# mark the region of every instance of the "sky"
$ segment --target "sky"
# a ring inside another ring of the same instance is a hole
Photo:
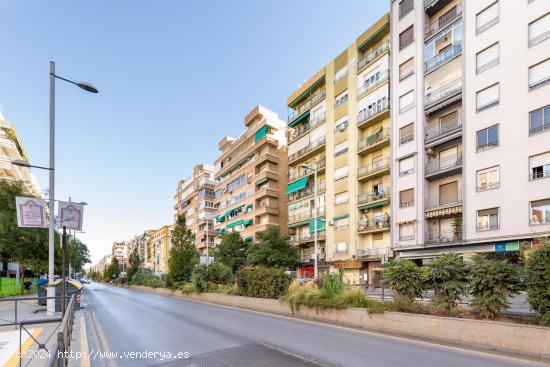
[[[286,121],[286,99],[297,87],[334,58],[373,23],[389,10],[389,0],[170,0],[98,0],[94,1],[74,0],[0,0],[0,102],[5,119],[14,123],[33,164],[47,166],[49,144],[49,60],[56,61],[56,74],[72,80],[90,82],[100,90],[99,94],[86,93],[73,85],[58,81],[56,85],[56,199],[88,202],[84,215],[84,232],[78,236],[90,247],[93,263],[110,252],[113,241],[129,240],[135,234],[173,222],[173,199],[178,181],[189,176],[195,163],[212,163],[219,154],[218,143],[224,135],[239,136],[244,129],[243,117],[259,103],[277,112]],[[48,178],[45,171],[33,170],[43,190],[48,189]]]

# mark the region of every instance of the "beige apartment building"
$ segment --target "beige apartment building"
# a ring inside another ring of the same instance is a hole
[[[422,264],[444,252],[456,252],[468,257],[475,253],[497,252],[512,256],[518,253],[520,242],[533,240],[536,235],[550,233],[550,136],[550,2],[542,0],[519,1],[497,0],[391,0],[392,56],[391,80],[393,159],[392,194],[395,199],[392,203],[392,245],[399,257],[413,259]]]
[[[317,255],[319,273],[341,269],[346,279],[355,284],[378,283],[383,262],[392,256],[390,248],[390,196],[391,172],[389,75],[390,63],[390,24],[389,15],[385,15],[366,31],[351,45],[289,96],[287,100],[289,112],[288,120],[289,136],[288,159],[288,224],[292,242],[300,249],[301,261],[298,274],[302,278],[314,277],[314,260]],[[317,228],[318,254],[314,250],[315,232]]]
[[[121,241],[119,242],[114,242],[112,245],[112,252],[111,254],[113,258],[116,258],[121,266],[128,267],[129,263],[128,262],[130,250],[129,247],[129,243],[125,241]]]
[[[150,256],[149,259],[153,273],[157,275],[166,274],[168,270],[169,253],[172,247],[172,241],[171,243],[173,228],[175,226],[171,225],[165,225],[151,233],[149,245],[150,246],[149,251]]]
[[[176,211],[176,215],[184,215],[186,219],[186,225],[195,235],[195,244],[201,255],[205,255],[207,247],[213,247],[216,234],[214,230],[214,219],[216,211],[215,203],[214,191],[216,183],[214,179],[214,167],[206,164],[197,164],[193,169],[193,173],[185,180],[179,181],[176,193],[174,197],[174,208]]]
[[[217,182],[215,189],[215,205],[217,209],[214,224],[216,233],[239,232],[242,238],[248,241],[258,241],[257,233],[272,227],[278,227],[284,236],[287,232],[286,198],[285,193],[287,181],[286,173],[287,165],[287,153],[285,131],[285,124],[276,113],[258,104],[244,119],[245,130],[239,138],[225,137],[218,143],[221,155],[215,162],[215,178]],[[221,238],[216,238],[218,244]]]

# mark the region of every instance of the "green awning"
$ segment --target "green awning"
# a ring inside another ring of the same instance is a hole
[[[218,229],[215,231],[219,234],[224,234],[225,233],[225,229]]]
[[[344,214],[336,216],[335,217],[334,215],[333,220],[337,220],[342,219],[349,217],[349,214]]]
[[[307,110],[298,117],[288,124],[289,127],[292,127],[296,125],[302,121],[309,116],[310,112],[310,110]]]
[[[247,209],[246,207],[247,211],[249,210],[252,210],[253,208],[253,204],[251,204],[247,205]]]
[[[291,228],[299,227],[305,225],[306,225],[310,222],[307,220],[304,221],[290,224],[289,223],[288,227]]]
[[[317,232],[325,231],[325,226],[326,222],[325,217],[319,217],[317,220]],[[315,223],[314,219],[310,219],[309,222],[309,229],[310,233],[314,233],[315,231]]]
[[[256,186],[260,186],[268,181],[269,180],[266,176],[266,178],[264,178],[260,180],[255,183]]]
[[[253,237],[252,236],[248,236],[250,237],[246,237],[244,240],[248,242],[249,242],[253,241]]]
[[[389,200],[385,200],[385,201],[368,204],[362,206],[358,208],[361,211],[377,207],[388,205],[390,201]]]
[[[268,131],[268,127],[269,126],[265,125],[257,131],[255,137],[255,141],[257,142],[265,137]]]
[[[227,229],[229,229],[239,225],[242,225],[244,222],[244,220],[240,220],[236,221],[227,225],[226,226]]]
[[[307,186],[309,177],[305,177],[289,184],[287,188],[286,194],[288,195],[289,194],[297,191],[306,187]]]
[[[253,219],[248,219],[244,221],[243,224],[245,227],[249,226],[253,224]]]
[[[225,220],[225,216],[218,216],[217,218],[216,216],[216,221],[219,222],[224,222]]]
[[[356,49],[360,50],[373,43],[381,39],[383,35],[387,32],[389,27],[389,23],[385,23],[384,25],[377,30],[369,37],[362,43]]]

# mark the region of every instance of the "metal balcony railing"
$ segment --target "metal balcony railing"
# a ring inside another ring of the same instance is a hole
[[[449,48],[445,50],[437,55],[426,61],[425,62],[425,71],[426,73],[434,70],[448,61],[458,55],[462,52],[462,44],[463,43],[459,42],[454,44]]]
[[[359,124],[365,121],[383,111],[389,108],[388,99],[384,98],[380,100],[375,104],[371,105],[373,107],[369,108],[365,108],[359,111],[358,115],[357,116],[357,124]]]
[[[451,24],[462,16],[462,5],[459,1],[453,11],[451,11],[445,14],[440,17],[435,21],[428,25],[425,29],[425,37],[426,39],[434,35]]]
[[[550,224],[550,216],[548,215],[546,216],[533,216],[531,220],[530,218],[530,225],[546,224]]]
[[[425,209],[432,209],[442,207],[459,205],[462,204],[462,191],[454,191],[456,192],[442,193],[444,194],[430,196],[425,199]]]
[[[462,239],[462,234],[459,232],[455,230],[444,230],[446,231],[434,232],[428,232],[426,236],[426,241],[432,243],[439,243],[454,242],[461,241]]]
[[[299,158],[305,155],[319,147],[325,145],[326,141],[326,137],[324,136],[319,139],[311,143],[307,146],[301,149],[288,157],[289,162]]]
[[[426,164],[426,174],[431,174],[446,170],[451,168],[458,167],[462,165],[462,155],[463,154],[459,153],[454,155],[448,156],[444,158],[433,160]]]
[[[326,113],[324,112],[318,116],[315,117],[308,122],[301,124],[296,127],[293,135],[289,137],[289,141],[288,142],[290,143],[296,140],[315,127],[321,124],[326,121]]]
[[[428,92],[425,96],[425,105],[428,106],[441,101],[461,91],[462,89],[462,76],[452,81],[435,90]]]
[[[377,58],[382,54],[389,49],[390,43],[389,41],[386,41],[365,56],[359,59],[357,63],[357,70],[359,70]]]
[[[477,192],[481,192],[491,190],[496,189],[500,187],[500,182],[485,182],[487,183],[482,183],[477,186]]]
[[[378,74],[376,74],[376,77],[372,79],[367,79],[363,84],[358,87],[357,92],[357,96],[358,98],[362,96],[379,85],[383,83],[389,79],[389,70],[386,70]]]
[[[333,252],[334,255],[344,255],[348,254],[348,249],[342,250],[335,249]]]
[[[288,197],[288,201],[294,201],[314,194],[315,188],[314,184],[301,190],[291,193]],[[318,192],[321,192],[326,189],[326,185],[325,181],[322,181],[318,186]]]
[[[389,187],[385,187],[383,191],[375,192],[364,193],[358,194],[358,204],[367,204],[376,201],[390,198],[390,193],[391,191]]]
[[[357,249],[357,257],[390,257],[391,251],[391,249],[387,248],[374,248],[372,249]]]
[[[437,122],[426,127],[425,131],[426,137],[426,142],[432,141],[450,133],[461,129],[463,122],[463,113],[458,113],[441,119]]]
[[[305,103],[304,103],[296,110],[291,110],[289,113],[288,117],[288,121],[289,123],[296,118],[316,104],[320,101],[325,98],[326,94],[326,93],[325,89],[323,89],[318,92],[307,99]]]
[[[313,173],[312,171],[308,169],[303,169],[305,170],[299,170],[298,172],[294,171],[291,171],[288,176],[289,181],[292,181],[303,177],[312,175]],[[326,167],[326,158],[324,157],[319,160],[313,163],[312,165],[318,170],[320,170]]]
[[[390,129],[388,128],[384,128],[384,129],[363,139],[358,142],[358,151],[368,148],[377,144],[390,138]]]
[[[297,235],[291,235],[290,237],[290,241],[293,242],[307,242],[314,241],[315,237],[314,234],[307,233],[309,234]],[[317,234],[317,239],[320,240],[324,240],[326,237],[326,232],[324,231],[319,231]]]
[[[390,158],[385,157],[379,160],[368,165],[364,166],[358,168],[358,177],[369,175],[389,168],[390,166]]]
[[[484,224],[478,224],[477,227],[477,231],[480,232],[491,231],[500,229],[499,228],[499,224],[497,223],[488,223]]]
[[[359,220],[357,228],[358,232],[375,230],[382,229],[389,229],[390,225],[390,219],[388,218],[378,218],[380,219]]]
[[[304,220],[310,219],[315,217],[315,209],[309,209],[311,210],[292,215],[289,215],[288,220],[289,223]],[[317,210],[318,208],[317,216],[320,216],[325,214],[325,207],[318,207]]]

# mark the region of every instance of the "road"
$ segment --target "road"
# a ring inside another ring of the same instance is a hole
[[[85,289],[83,303],[91,352],[98,349],[118,353],[115,359],[98,359],[90,361],[92,366],[116,365],[127,366],[161,365],[168,366],[294,366],[429,367],[513,367],[538,365],[533,362],[417,341],[330,325],[184,300],[99,284],[90,284]],[[189,359],[174,360],[146,359],[125,359],[123,352],[188,352]]]

